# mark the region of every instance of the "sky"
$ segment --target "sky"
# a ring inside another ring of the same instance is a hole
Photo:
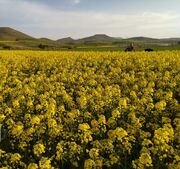
[[[121,37],[125,38],[132,37],[141,36],[157,38],[180,37],[180,0],[0,0],[0,27],[10,27],[31,35],[38,38],[43,37],[54,39],[58,39],[66,37],[71,37],[76,39],[98,34],[106,34],[113,37]]]

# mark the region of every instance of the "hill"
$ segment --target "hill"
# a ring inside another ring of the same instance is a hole
[[[28,35],[14,29],[7,27],[0,27],[0,40],[2,40],[2,41],[4,40],[8,41],[6,40],[12,40],[10,41],[15,40],[29,40],[36,39]]]
[[[117,39],[112,37],[111,37],[105,34],[98,34],[88,37],[80,39],[78,40],[81,41],[114,41]]]
[[[66,38],[58,39],[57,42],[66,43],[74,43],[75,41],[73,38],[69,37]]]
[[[127,40],[137,41],[141,41],[144,42],[142,41],[147,42],[154,42],[159,40],[160,39],[156,39],[147,37],[143,37],[139,36],[141,37],[134,37],[126,39]]]
[[[45,37],[37,39],[40,41],[46,41],[53,42],[53,40],[48,38],[43,38]]]
[[[176,42],[180,42],[180,38],[165,38],[160,40],[162,41],[160,42],[170,42],[168,43],[172,42],[170,43]]]

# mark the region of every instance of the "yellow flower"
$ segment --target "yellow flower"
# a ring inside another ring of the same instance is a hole
[[[4,102],[3,101],[3,97],[1,95],[0,97],[0,103]]]
[[[110,157],[109,155],[111,165],[117,164],[119,160],[118,157],[115,156],[111,154]]]
[[[37,104],[35,108],[36,108],[37,112],[38,111],[42,109],[42,105],[38,104]]]
[[[35,131],[36,130],[32,127],[28,128],[26,131],[26,135],[28,136],[32,136]]]
[[[19,147],[23,150],[25,151],[27,147],[27,143],[25,142],[20,142]]]
[[[169,141],[174,139],[174,132],[173,128],[165,125],[163,128],[158,128],[160,129],[155,130],[154,139],[154,143],[157,145],[164,145],[165,143],[169,143]]]
[[[85,169],[94,169],[96,165],[95,161],[91,159],[87,159],[86,161],[85,159],[84,168]]]
[[[5,109],[5,113],[8,114],[12,114],[12,109],[8,107],[8,108]]]
[[[147,103],[147,108],[148,110],[152,110],[154,108],[154,104],[153,103],[149,103],[148,105]]]
[[[45,148],[43,144],[39,143],[35,145],[34,144],[33,151],[36,156],[39,156],[43,153],[45,153]]]
[[[119,127],[115,129],[115,133],[118,140],[123,140],[121,139],[128,135],[126,131],[122,128],[119,128]]]
[[[167,93],[165,97],[166,100],[171,100],[173,96],[173,92],[171,91]]]
[[[92,135],[91,137],[91,132],[89,131],[85,131],[87,132],[83,133],[81,140],[82,143],[87,143],[93,140]]]
[[[81,124],[79,124],[78,129],[82,131],[86,131],[90,129],[90,128],[89,124],[85,123]]]
[[[162,111],[160,110],[165,110],[166,106],[166,102],[164,101],[159,101],[161,102],[157,102],[155,105],[155,107],[156,109]]]
[[[103,168],[103,160],[101,159],[97,159],[96,161],[95,159],[96,168],[100,168],[99,169]]]
[[[91,113],[87,112],[84,113],[84,118],[91,119],[92,115]]]
[[[69,112],[67,112],[67,116],[71,119],[75,119],[76,118],[80,115],[80,111],[76,109],[73,110]]]
[[[93,148],[91,150],[90,148],[89,155],[91,159],[95,159],[99,157],[99,149]]]
[[[94,127],[98,127],[98,121],[94,119],[91,121],[91,126]]]
[[[86,107],[87,101],[87,100],[85,96],[82,96],[77,99],[78,104],[79,102],[80,108],[84,108],[85,105]]]
[[[115,127],[117,123],[115,118],[111,117],[110,117],[107,122],[108,127]]]
[[[24,128],[23,124],[19,124],[15,125],[12,129],[12,135],[16,136],[16,137],[20,136],[23,131],[23,127]]]
[[[31,124],[33,125],[38,124],[36,125],[40,124],[40,118],[37,116],[33,116],[31,120]]]
[[[28,100],[27,102],[27,106],[30,107],[34,106],[33,105],[33,101],[32,100]]]
[[[12,154],[10,160],[11,163],[17,163],[19,160],[20,162],[21,156],[19,153],[14,153],[16,154]]]
[[[148,167],[152,166],[152,161],[151,156],[147,153],[142,153],[140,156],[139,160],[141,164],[146,165],[144,166]]]
[[[108,133],[109,138],[113,140],[117,139],[117,140],[122,142],[122,139],[126,136],[128,135],[126,131],[122,128],[117,127],[115,130],[109,130]]]
[[[127,108],[127,99],[125,98],[121,98],[119,102],[119,106],[122,107]]]
[[[63,152],[63,148],[61,144],[62,143],[58,143],[56,147],[56,151],[57,149],[56,154],[56,159],[59,160],[61,159]]]
[[[39,161],[39,165],[40,169],[52,169],[55,168],[51,166],[51,160],[45,157],[41,157],[43,158]]]
[[[38,165],[34,163],[30,163],[27,168],[28,169],[38,169]]]
[[[48,127],[51,128],[56,127],[57,123],[56,120],[52,119],[49,119],[48,122]]]
[[[106,124],[106,117],[104,115],[100,115],[98,121],[99,124]]]
[[[50,117],[54,116],[54,115],[56,112],[56,106],[53,102],[48,105],[47,106],[47,113],[46,113],[48,117]]]
[[[14,108],[19,108],[20,105],[18,100],[14,100],[13,103],[12,103]]]
[[[6,116],[4,114],[0,114],[0,123],[2,123],[2,122],[5,118]]]
[[[135,91],[131,91],[130,94],[131,97],[132,95],[132,98],[136,98],[137,96]]]
[[[112,117],[115,118],[119,118],[121,114],[121,113],[116,109],[112,111]]]
[[[146,147],[144,146],[148,147],[149,145],[153,145],[152,141],[148,139],[144,139],[142,143],[142,146]]]

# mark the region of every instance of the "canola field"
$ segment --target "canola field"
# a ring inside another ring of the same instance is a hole
[[[176,169],[180,168],[180,86],[180,52],[176,51],[152,52],[153,53],[137,52],[128,53],[122,52],[82,52],[14,51],[0,51],[0,169],[7,169],[107,169]]]

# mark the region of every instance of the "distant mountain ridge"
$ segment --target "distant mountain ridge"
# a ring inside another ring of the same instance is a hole
[[[141,37],[135,37],[127,38],[127,40],[131,40],[140,41],[156,41],[160,39],[158,39],[152,38],[140,36]]]
[[[114,41],[117,39],[115,38],[111,37],[105,34],[97,34],[89,37],[87,37],[80,39],[77,40],[79,41]]]
[[[66,38],[58,39],[57,42],[66,43],[71,43],[76,41],[72,38],[70,37],[69,37]]]
[[[31,36],[16,30],[8,27],[0,27],[0,40],[27,40],[36,39],[32,37]]]
[[[39,38],[39,40],[46,41],[54,41],[48,38]]]
[[[180,38],[162,38],[158,39],[156,38],[142,37],[134,37],[126,39],[127,40],[129,40],[141,42],[150,42],[163,43],[167,43],[180,42]]]
[[[138,42],[143,42],[168,43],[180,42],[180,38],[176,37],[172,38],[163,38],[159,39],[157,38],[143,37],[143,36],[127,38],[113,37],[111,37],[105,34],[95,34],[95,35],[79,39],[74,39],[70,37],[62,38],[55,41],[47,38],[46,37],[37,39],[33,37],[22,32],[16,30],[9,27],[0,27],[0,41],[5,41],[24,40],[37,40],[49,42],[66,44],[71,43],[76,43],[93,42],[102,42],[100,41],[109,42],[114,42],[118,41],[123,42],[128,41],[133,42],[137,41]]]

